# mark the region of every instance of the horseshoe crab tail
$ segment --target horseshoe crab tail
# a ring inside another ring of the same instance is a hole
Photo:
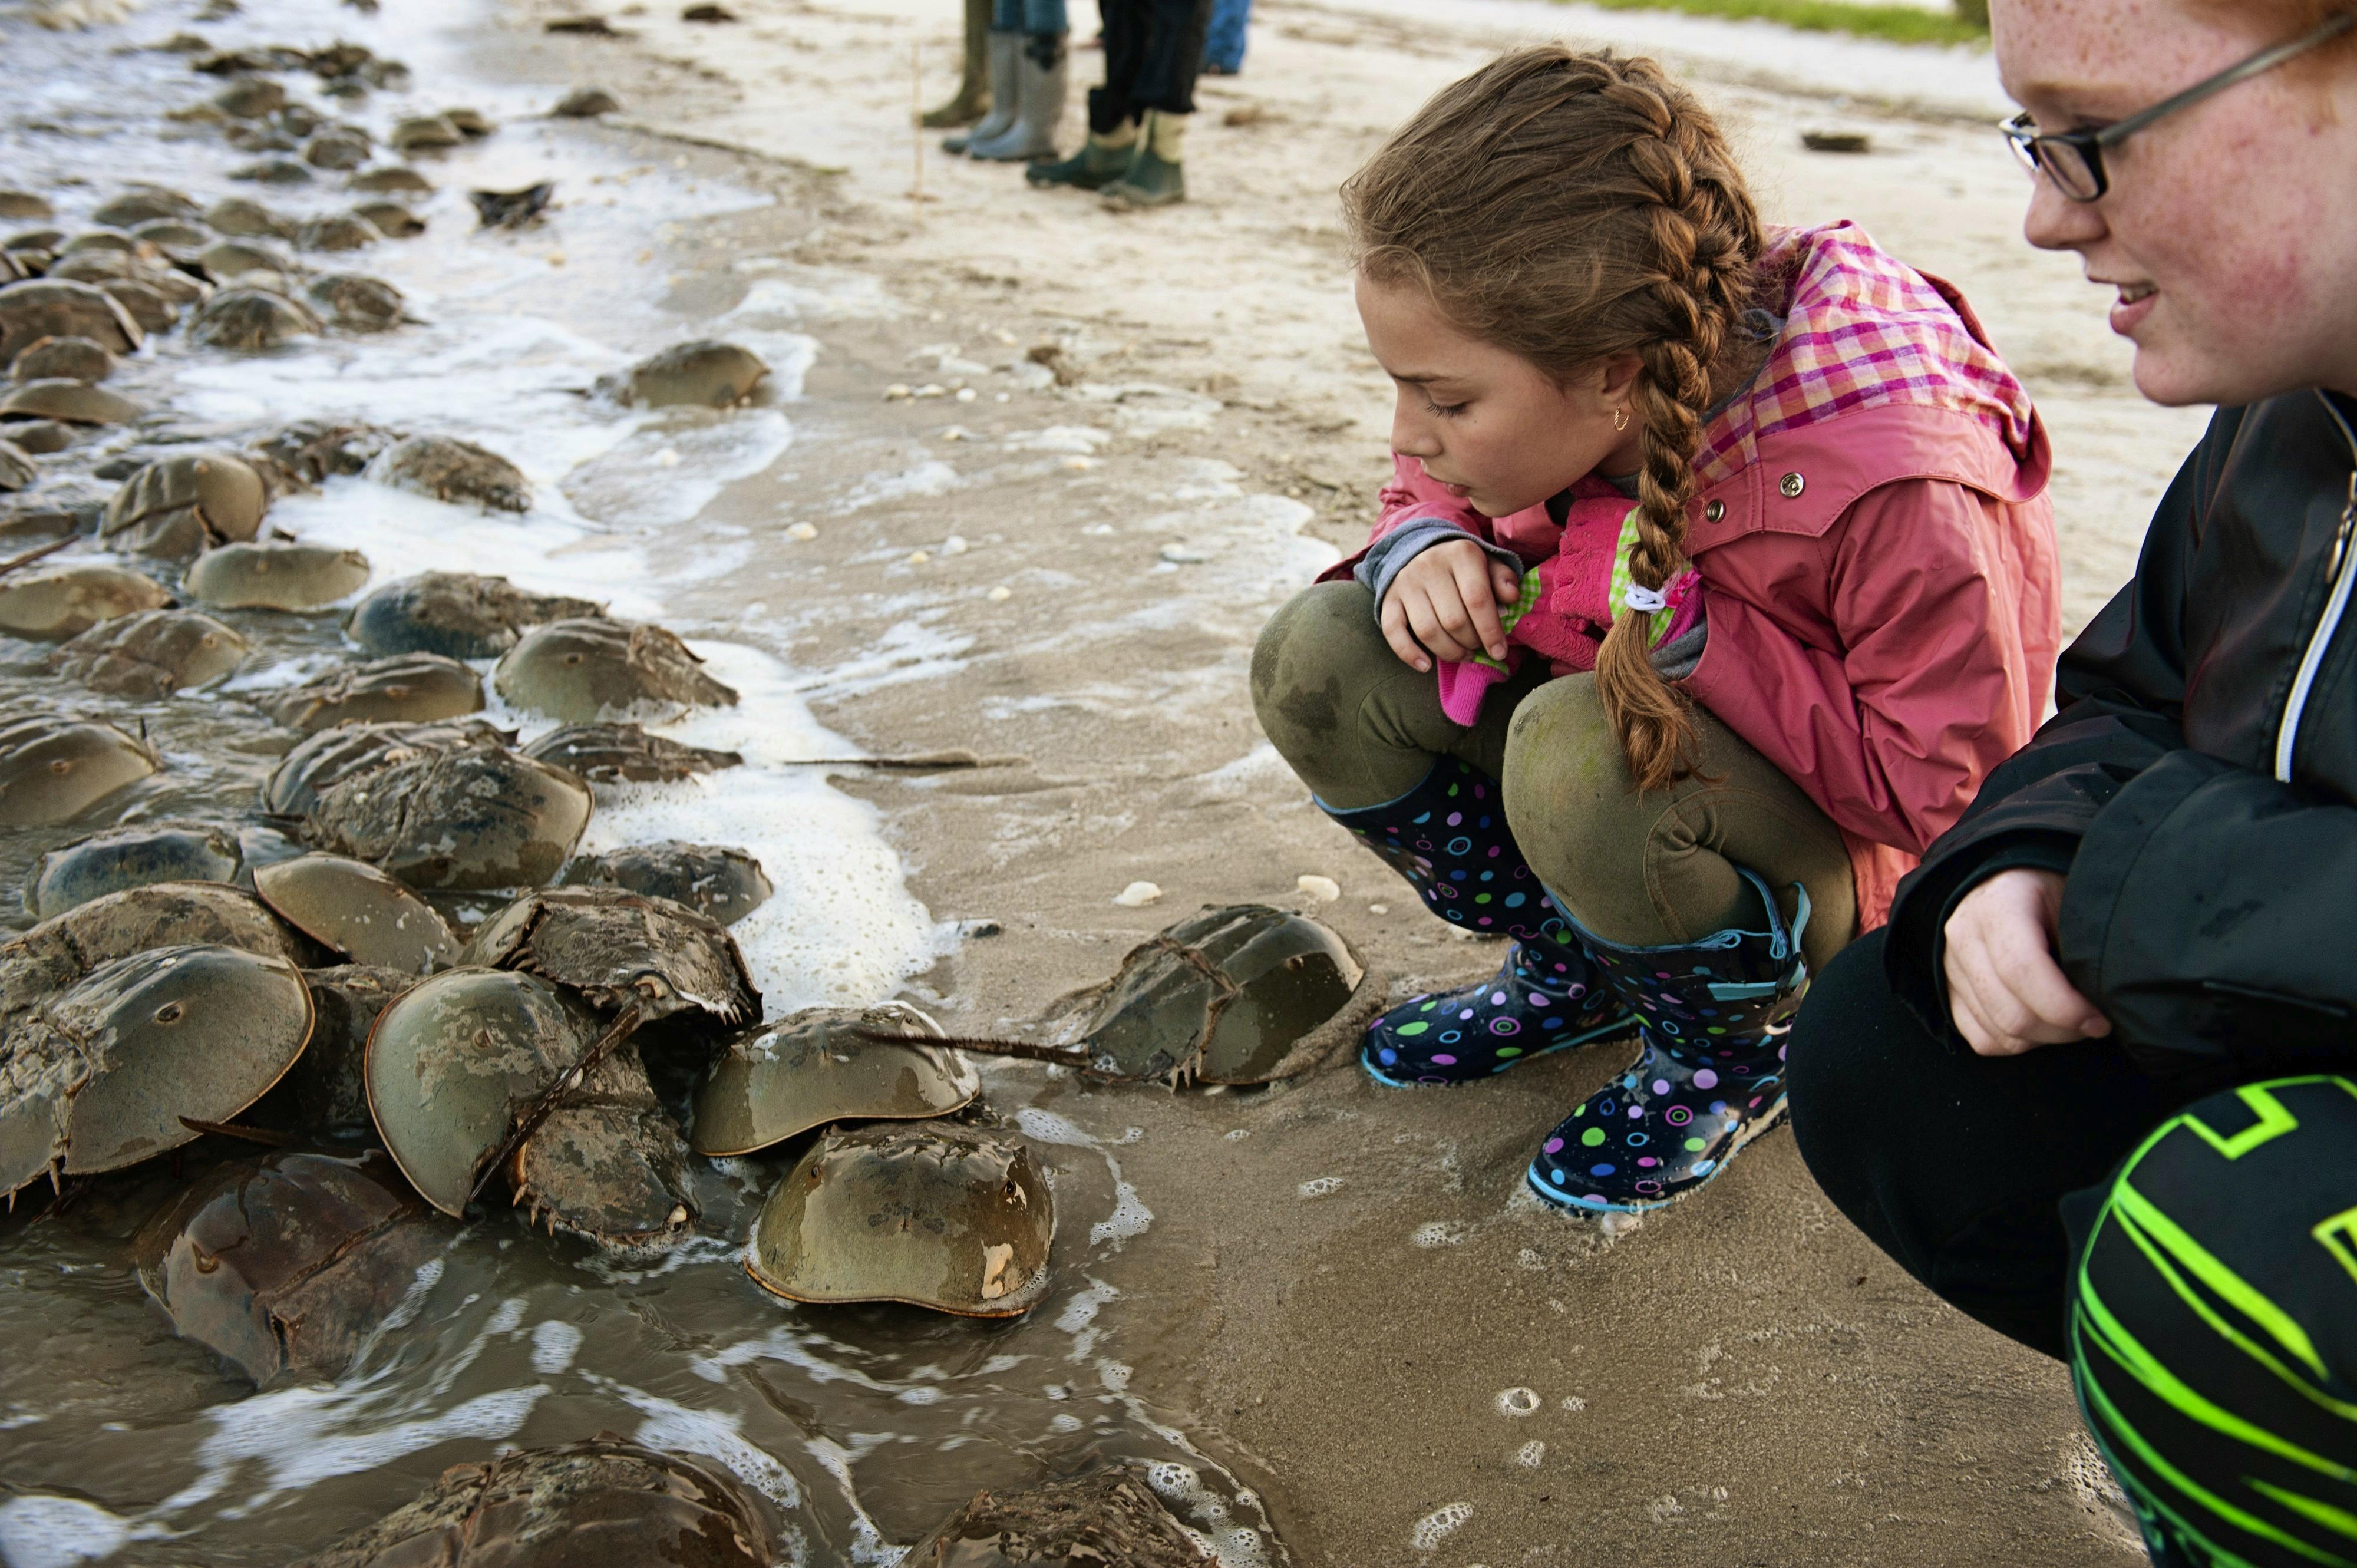
[[[988,1037],[944,1036],[924,1038],[920,1043],[984,1054],[1048,1062],[1070,1066],[1086,1066],[1089,1058],[1082,1048],[1050,1047],[1025,1041]],[[853,1026],[846,1032],[866,1043],[909,1044],[909,1036],[861,1026]]]

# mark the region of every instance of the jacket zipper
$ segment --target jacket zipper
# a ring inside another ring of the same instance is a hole
[[[2350,549],[2352,534],[2357,532],[2357,469],[2352,469],[2350,481],[2350,499],[2341,519],[2327,569],[2334,583],[2324,612],[2306,650],[2286,705],[2275,752],[2275,773],[2278,782],[2290,783],[2299,724],[2327,650],[2348,608],[2353,585],[2357,585],[2357,553]],[[2357,460],[2357,437],[2330,400],[2318,394]]]

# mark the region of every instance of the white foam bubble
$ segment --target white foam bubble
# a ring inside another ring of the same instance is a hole
[[[584,1337],[582,1330],[572,1324],[550,1318],[535,1326],[533,1334],[532,1363],[535,1370],[544,1375],[554,1375],[567,1370],[572,1365]]]
[[[1540,1395],[1533,1389],[1518,1386],[1503,1390],[1495,1398],[1494,1403],[1500,1414],[1511,1418],[1525,1417],[1534,1413],[1540,1409],[1543,1402]]]
[[[1427,1552],[1436,1550],[1442,1541],[1460,1529],[1471,1517],[1474,1509],[1470,1503],[1459,1501],[1445,1505],[1420,1520],[1410,1532],[1410,1543],[1416,1552]]]
[[[1125,1180],[1116,1180],[1116,1205],[1112,1216],[1091,1226],[1091,1242],[1098,1245],[1110,1244],[1118,1251],[1127,1239],[1142,1233],[1150,1227],[1154,1215],[1139,1198],[1135,1187]]]
[[[1465,1226],[1452,1221],[1431,1221],[1418,1228],[1412,1237],[1413,1244],[1421,1249],[1428,1250],[1461,1244],[1469,1232]]]
[[[784,1465],[741,1435],[739,1418],[726,1412],[691,1408],[641,1391],[615,1384],[615,1391],[643,1414],[634,1439],[648,1447],[692,1454],[716,1461],[789,1510],[800,1507],[803,1494],[801,1483]]]
[[[134,1537],[133,1529],[123,1520],[98,1505],[80,1499],[42,1494],[26,1494],[0,1502],[0,1560],[10,1568],[63,1568],[112,1556]]]
[[[1313,1200],[1325,1197],[1340,1189],[1345,1184],[1345,1178],[1330,1176],[1313,1178],[1300,1183],[1297,1189],[1297,1196],[1304,1200]]]
[[[1516,1463],[1526,1468],[1538,1468],[1544,1461],[1547,1449],[1547,1444],[1541,1440],[1534,1440],[1524,1444],[1516,1454]]]

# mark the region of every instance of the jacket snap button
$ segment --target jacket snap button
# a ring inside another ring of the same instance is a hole
[[[1802,474],[1796,471],[1785,473],[1780,483],[1781,493],[1787,499],[1796,499],[1802,495],[1805,488],[1805,481]]]
[[[1722,521],[1727,511],[1724,500],[1713,499],[1707,502],[1704,510],[1705,518],[1707,522],[1716,523]]]

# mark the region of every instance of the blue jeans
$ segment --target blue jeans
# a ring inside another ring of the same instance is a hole
[[[1240,70],[1245,55],[1251,0],[1215,0],[1205,41],[1203,67],[1232,75]]]
[[[992,26],[993,30],[1020,32],[1031,35],[1060,35],[1070,30],[1065,0],[996,0]]]

